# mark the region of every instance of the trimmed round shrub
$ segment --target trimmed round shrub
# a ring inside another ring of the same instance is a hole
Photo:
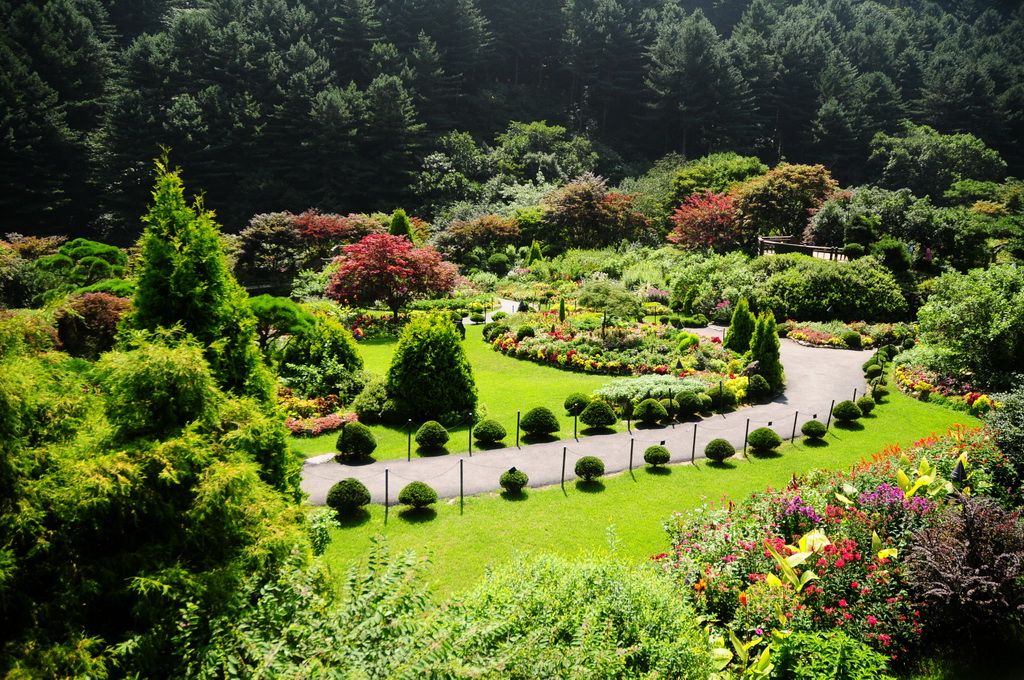
[[[371,494],[362,482],[354,478],[348,478],[335,483],[327,494],[326,505],[341,514],[352,512],[371,502]]]
[[[875,357],[883,358],[886,361],[890,361],[901,351],[895,344],[891,344],[886,344],[881,347]]]
[[[882,372],[882,366],[876,363],[869,366],[865,369],[865,375],[869,380],[878,377]]]
[[[564,407],[570,416],[579,416],[589,404],[591,400],[589,396],[582,393],[576,392],[569,395],[564,402]]]
[[[613,426],[619,421],[611,405],[604,401],[599,399],[595,399],[589,403],[580,415],[580,420],[589,427],[594,427],[607,428]]]
[[[356,421],[345,424],[336,442],[336,447],[340,454],[357,458],[361,458],[371,455],[377,446],[375,437],[370,429],[362,423]]]
[[[869,414],[874,408],[876,404],[872,397],[866,395],[859,398],[856,403],[863,415]]]
[[[679,393],[675,399],[677,406],[679,415],[693,415],[699,412],[703,406],[699,394],[695,392],[685,391]]]
[[[782,441],[781,437],[773,430],[767,427],[762,427],[754,430],[748,434],[747,441],[748,445],[756,452],[763,453],[770,451],[781,445]]]
[[[665,446],[655,445],[647,448],[644,453],[644,461],[648,464],[654,467],[667,464],[672,456],[669,451]]]
[[[880,364],[880,350],[867,359],[862,365],[862,370],[867,373],[869,367]]]
[[[883,384],[877,384],[872,388],[872,392],[871,396],[876,403],[881,401],[884,397],[888,396],[889,392],[889,388]]]
[[[730,408],[735,406],[737,402],[737,398],[734,390],[728,386],[723,384],[718,384],[708,389],[707,393],[711,400],[711,406],[717,410]]]
[[[759,374],[751,375],[748,381],[747,395],[750,400],[759,402],[770,396],[771,392],[770,386],[765,378]]]
[[[400,492],[398,496],[399,502],[404,505],[408,505],[418,509],[425,507],[434,503],[438,500],[437,492],[431,487],[424,482],[414,481],[404,487]]]
[[[503,253],[496,253],[489,256],[487,263],[490,270],[499,276],[504,276],[508,271],[510,264],[508,256]]]
[[[498,442],[505,438],[507,434],[506,429],[499,423],[492,419],[485,419],[474,427],[473,434],[478,441],[486,444],[490,444]]]
[[[424,423],[420,427],[414,437],[418,445],[425,448],[441,448],[447,443],[450,437],[449,433],[439,422],[431,420]]]
[[[849,260],[853,260],[858,259],[864,256],[865,250],[864,246],[858,243],[847,243],[843,249],[843,253],[847,258]]]
[[[525,337],[535,337],[536,332],[533,326],[528,325],[524,325],[519,327],[516,331],[516,341],[518,342],[522,341]]]
[[[605,466],[602,460],[596,457],[590,456],[585,456],[577,460],[574,468],[575,474],[586,481],[590,481],[603,475],[605,471]]]
[[[804,423],[801,427],[801,433],[806,437],[813,439],[822,439],[827,433],[826,425],[817,420],[811,420]]]
[[[850,422],[859,419],[862,414],[861,409],[851,400],[845,400],[835,405],[832,412],[833,417],[842,422]]]
[[[841,332],[839,337],[840,337],[849,349],[860,349],[862,346],[862,337],[858,332],[851,330]]]
[[[529,411],[521,418],[520,425],[520,429],[527,433],[532,435],[543,434],[550,434],[558,431],[560,427],[557,419],[550,409],[543,407],[535,407]]]
[[[507,317],[509,315],[503,311],[499,311],[492,314],[491,317],[493,321],[499,321]]]
[[[477,324],[485,322],[485,315],[480,313],[474,313],[469,316],[470,321]]]
[[[706,458],[714,462],[719,463],[734,455],[735,451],[734,446],[727,440],[720,437],[709,442],[705,447],[704,451]]]
[[[678,410],[677,404],[673,399],[667,398],[659,399],[659,403],[666,409],[667,420],[670,420],[674,418]]]
[[[657,400],[652,398],[648,398],[640,402],[634,409],[633,418],[640,421],[646,425],[653,425],[667,418],[668,414],[664,406]]]
[[[701,392],[698,396],[701,402],[700,412],[705,412],[710,410],[712,406],[713,402],[712,398],[706,393]]]
[[[503,335],[511,330],[510,326],[508,324],[500,323],[493,323],[484,327],[483,334],[484,339],[489,342],[493,341],[495,338]]]
[[[527,485],[529,478],[524,472],[514,467],[501,474],[499,482],[501,487],[507,491],[513,493],[521,491]]]

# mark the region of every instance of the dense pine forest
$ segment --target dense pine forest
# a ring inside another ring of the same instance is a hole
[[[186,184],[204,195],[228,231],[240,231],[254,213],[314,209],[343,214],[405,207],[431,221],[444,203],[486,200],[498,174],[506,175],[502,186],[562,180],[592,170],[612,182],[640,174],[669,153],[689,159],[724,150],[757,156],[762,162],[823,163],[843,185],[869,183],[881,171],[870,160],[870,142],[877,133],[897,134],[906,119],[946,134],[972,133],[1007,160],[1010,175],[1020,175],[1024,126],[1024,12],[1011,0],[675,0],[254,0],[6,0],[0,48],[0,176],[6,233],[86,235],[128,244],[138,236],[149,193],[151,161],[165,145],[186,171]]]

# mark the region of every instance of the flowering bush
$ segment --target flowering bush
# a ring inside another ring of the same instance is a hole
[[[288,418],[285,424],[293,436],[304,437],[315,437],[341,429],[345,424],[358,421],[355,413],[335,413],[324,416],[305,418]]]
[[[791,319],[779,325],[780,335],[808,345],[844,348],[851,346],[843,338],[844,333],[856,332],[860,337],[860,347],[880,346],[887,344],[901,344],[908,338],[916,338],[916,329],[913,325],[902,323],[890,323],[870,324],[863,322],[799,322]]]

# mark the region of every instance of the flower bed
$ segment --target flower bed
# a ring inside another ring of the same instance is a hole
[[[948,480],[958,460],[966,460],[973,494],[991,494],[1003,503],[1020,502],[1016,484],[1009,483],[1003,457],[985,430],[954,431],[943,437],[930,437],[906,449],[892,446],[844,472],[817,471],[794,479],[787,488],[752,494],[740,504],[709,504],[686,514],[675,513],[664,525],[671,537],[671,551],[651,558],[677,580],[683,593],[720,633],[731,630],[744,642],[763,635],[764,643],[754,643],[752,657],[776,641],[768,636],[772,631],[825,632],[840,630],[894,661],[926,651],[928,626],[941,624],[938,614],[929,614],[926,592],[912,584],[909,559],[920,531],[939,524],[949,488]],[[911,485],[926,478],[932,482],[910,492]]]
[[[901,323],[892,323],[870,324],[863,322],[844,323],[840,322],[800,322],[793,320],[788,320],[779,325],[780,335],[808,345],[843,348],[848,348],[849,344],[843,338],[844,333],[856,332],[860,337],[860,347],[880,346],[888,344],[902,345],[905,340],[916,336],[916,330],[912,325]]]
[[[940,404],[956,410],[968,412],[976,416],[982,415],[997,405],[985,394],[975,390],[968,378],[960,376],[941,375],[935,371],[919,366],[903,364],[896,366],[893,372],[894,380],[899,389],[920,399]]]
[[[341,429],[347,423],[357,421],[356,413],[334,413],[323,416],[318,416],[306,418],[287,418],[285,425],[293,436],[302,437],[315,437]]]
[[[340,413],[341,404],[337,395],[311,399],[303,399],[296,396],[292,390],[283,387],[278,393],[278,407],[286,417],[285,425],[293,436],[306,437],[314,437],[340,429],[345,423],[355,421],[358,417],[353,413]]]

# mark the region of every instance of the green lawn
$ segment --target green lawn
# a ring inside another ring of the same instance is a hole
[[[863,422],[863,431],[832,430],[826,439],[827,446],[813,447],[799,441],[795,445],[783,444],[779,458],[739,460],[729,469],[685,465],[672,467],[667,474],[653,474],[642,469],[603,480],[604,488],[597,492],[580,490],[574,485],[527,491],[523,500],[508,500],[494,493],[466,499],[463,514],[457,499],[440,504],[432,518],[406,517],[396,508],[390,508],[386,525],[382,506],[372,506],[365,515],[335,533],[326,559],[339,569],[365,554],[374,536],[385,536],[393,550],[411,550],[432,555],[433,564],[426,577],[440,597],[466,589],[479,579],[488,565],[506,562],[524,551],[571,554],[606,549],[610,527],[614,527],[620,553],[640,561],[668,548],[660,522],[676,510],[684,511],[707,501],[743,498],[748,492],[785,484],[792,474],[815,468],[843,468],[884,448],[887,443],[909,444],[932,433],[942,433],[955,424],[978,422],[971,417],[895,393]],[[551,371],[531,364],[515,363],[516,370]],[[522,385],[539,399],[546,385]],[[566,379],[587,377],[566,373]]]
[[[478,391],[479,407],[503,425],[509,433],[505,443],[514,445],[517,409],[523,413],[536,406],[547,406],[561,419],[563,437],[572,436],[572,419],[564,414],[563,402],[573,392],[590,393],[614,379],[610,376],[600,376],[571,372],[508,357],[494,350],[481,340],[482,326],[468,326],[464,346],[473,369]],[[407,429],[381,426],[373,426],[378,445],[374,455],[376,461],[406,457],[409,447]],[[358,344],[366,370],[384,376],[397,342],[369,340]],[[292,448],[305,457],[334,451],[337,432],[316,438],[292,438]],[[451,454],[467,451],[469,446],[467,426],[449,428],[452,436],[448,449]],[[416,443],[412,441],[412,455],[416,456]]]

